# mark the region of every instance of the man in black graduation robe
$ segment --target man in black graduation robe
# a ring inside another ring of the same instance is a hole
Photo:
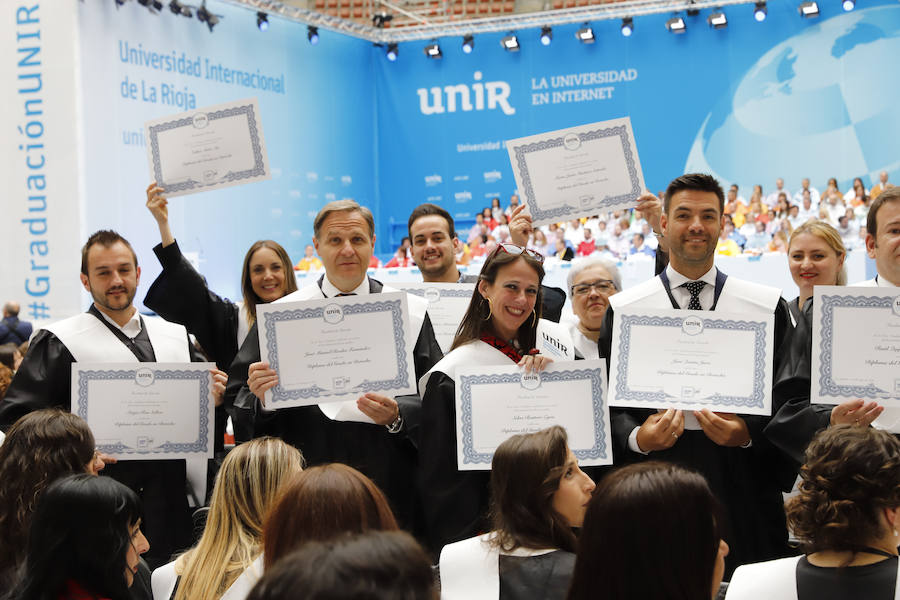
[[[613,441],[617,464],[647,459],[676,462],[697,470],[704,475],[725,509],[724,537],[732,549],[725,564],[729,574],[740,564],[775,558],[789,553],[781,492],[793,483],[793,469],[762,432],[770,417],[702,412],[699,417],[675,411],[661,414],[647,409],[611,409]],[[672,182],[667,190],[662,226],[670,254],[670,265],[656,278],[611,298],[599,344],[600,355],[606,358],[609,367],[615,307],[632,305],[647,308],[683,308],[703,310],[774,312],[775,373],[790,339],[791,327],[788,309],[778,290],[730,278],[713,267],[716,243],[722,225],[723,193],[717,182],[709,176],[685,175]],[[693,428],[685,428],[685,418],[692,423]]]
[[[375,424],[331,420],[316,406],[289,408],[266,412],[259,400],[277,381],[275,371],[261,366],[257,325],[253,325],[230,369],[225,402],[232,412],[237,442],[264,435],[275,435],[300,448],[309,466],[333,461],[348,464],[370,477],[386,494],[399,521],[408,529],[417,530],[421,523],[420,510],[415,492],[416,446],[421,401],[417,395],[391,398],[376,394],[377,400],[360,399],[358,407],[374,420]],[[327,204],[316,217],[314,243],[325,268],[325,274],[316,282],[278,301],[321,299],[339,295],[381,293],[384,288],[381,283],[365,276],[375,241],[374,224],[370,212],[351,200]],[[428,315],[420,311],[421,319],[413,355],[417,380],[440,359],[441,355]],[[415,312],[413,304],[421,305],[424,300],[410,296],[411,318]],[[308,344],[315,345],[316,340],[307,340]]]
[[[94,299],[89,311],[55,323],[38,331],[0,406],[0,429],[6,431],[22,415],[41,408],[59,407],[69,410],[71,406],[71,370],[76,358],[83,362],[122,362],[136,359],[142,362],[182,362],[203,360],[194,350],[183,327],[160,320],[143,320],[132,305],[140,274],[136,256],[126,240],[114,232],[100,231],[91,236],[82,251],[82,283]],[[185,464],[183,460],[156,460],[152,461],[127,461],[107,465],[103,473],[129,486],[141,497],[144,511],[143,529],[152,546],[145,558],[153,568],[168,561],[174,552],[189,545],[191,529],[186,493]]]

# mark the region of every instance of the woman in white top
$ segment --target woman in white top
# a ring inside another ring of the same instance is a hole
[[[599,359],[598,341],[605,313],[609,305],[608,297],[622,290],[621,277],[615,263],[607,258],[599,256],[590,256],[574,260],[566,280],[570,296],[572,309],[578,321],[571,324],[569,330],[576,350],[581,357],[587,359]]]
[[[302,469],[303,458],[298,450],[278,439],[265,437],[239,445],[227,455],[217,475],[204,532],[197,545],[174,561],[154,570],[152,577],[153,600],[238,600],[243,599],[262,574],[262,543],[263,521],[283,485]]]
[[[786,514],[789,526],[800,542],[805,555],[743,566],[736,569],[728,589],[727,600],[738,600],[762,598],[774,600],[841,600],[848,599],[885,600],[900,598],[898,582],[898,546],[900,539],[900,443],[892,433],[873,428],[844,425],[827,429],[819,434],[808,447],[806,464],[802,468],[799,494],[786,502]]]
[[[566,432],[561,426],[554,426],[538,432],[513,436],[497,447],[492,460],[491,483],[491,508],[492,532],[445,546],[440,559],[442,600],[528,600],[534,598],[549,600],[565,599],[575,561],[576,538],[572,528],[581,527],[595,484],[579,467],[577,459],[568,446]]]

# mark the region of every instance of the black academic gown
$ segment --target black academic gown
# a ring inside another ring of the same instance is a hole
[[[546,554],[526,557],[499,555],[500,600],[565,600],[573,573],[576,557],[574,553],[558,550]]]
[[[238,333],[241,319],[239,306],[229,300],[218,296],[207,287],[205,280],[182,254],[177,242],[165,247],[158,243],[153,249],[164,270],[151,285],[144,300],[146,306],[168,321],[183,325],[197,340],[204,351],[220,370],[227,372],[238,351]],[[215,409],[215,427],[214,450],[220,454],[224,449],[224,439],[227,417],[224,407],[220,406]]]
[[[144,514],[142,528],[152,546],[144,558],[151,567],[155,568],[169,561],[173,553],[187,547],[191,540],[191,523],[186,494],[186,473],[184,460],[150,460],[146,461],[126,461],[107,465],[100,474],[110,476],[133,489],[141,497]],[[71,367],[75,360],[68,348],[49,330],[41,329],[32,340],[28,352],[0,404],[0,429],[6,431],[23,415],[36,410],[55,407],[71,410]],[[185,337],[185,344],[189,344],[192,360],[198,362],[204,361]]]
[[[372,479],[385,493],[398,520],[403,527],[418,534],[421,530],[421,510],[415,490],[415,474],[418,463],[417,448],[421,401],[417,395],[396,397],[403,420],[403,430],[396,434],[389,433],[385,427],[365,423],[332,421],[316,406],[288,408],[264,413],[258,400],[249,390],[247,383],[249,365],[260,360],[258,329],[254,323],[230,368],[225,403],[233,407],[236,441],[241,442],[264,435],[276,436],[300,449],[308,465],[338,462],[352,466]],[[417,381],[443,356],[426,313],[413,353]],[[370,293],[380,293],[383,285],[370,277]]]
[[[742,415],[751,434],[752,444],[749,448],[723,447],[713,442],[700,430],[686,430],[673,447],[643,455],[628,449],[628,436],[656,410],[610,408],[615,463],[620,464],[652,460],[677,463],[700,472],[707,480],[711,489],[722,505],[725,512],[724,537],[731,549],[726,561],[726,580],[740,564],[763,561],[789,555],[782,492],[789,490],[794,480],[794,471],[783,455],[764,435],[764,429],[772,417]],[[792,327],[786,301],[781,298],[774,312],[774,373],[778,372],[790,343]],[[609,370],[614,311],[612,307],[607,310],[599,343],[600,356],[605,358]],[[673,308],[679,308],[673,299]]]

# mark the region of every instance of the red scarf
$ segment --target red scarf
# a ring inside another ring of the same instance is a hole
[[[506,342],[506,341],[487,333],[483,333],[479,339],[484,342],[497,349],[503,353],[517,364],[522,360],[523,355],[515,348]]]

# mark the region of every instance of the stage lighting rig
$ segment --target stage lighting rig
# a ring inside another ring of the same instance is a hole
[[[707,21],[710,27],[716,29],[723,29],[727,28],[728,22],[727,17],[723,11],[719,10],[710,14],[707,19]]]
[[[674,34],[682,34],[686,32],[686,24],[683,18],[679,16],[676,16],[666,21],[665,25],[667,30]]]
[[[437,41],[433,41],[424,47],[424,52],[427,57],[433,59],[439,59],[443,56],[439,45]]]
[[[633,34],[634,30],[633,21],[632,17],[626,17],[622,19],[621,32],[624,37],[629,37]]]
[[[552,41],[552,28],[548,26],[541,27],[540,40],[541,44],[545,46],[549,46]]]
[[[308,24],[307,33],[308,40],[311,45],[317,45],[319,41],[319,37],[318,28]]]
[[[517,36],[513,33],[501,38],[501,44],[504,49],[510,52],[518,52],[520,49],[520,45]]]
[[[473,51],[474,47],[474,37],[471,35],[465,35],[463,38],[462,47],[462,51],[467,54],[469,54]]]

